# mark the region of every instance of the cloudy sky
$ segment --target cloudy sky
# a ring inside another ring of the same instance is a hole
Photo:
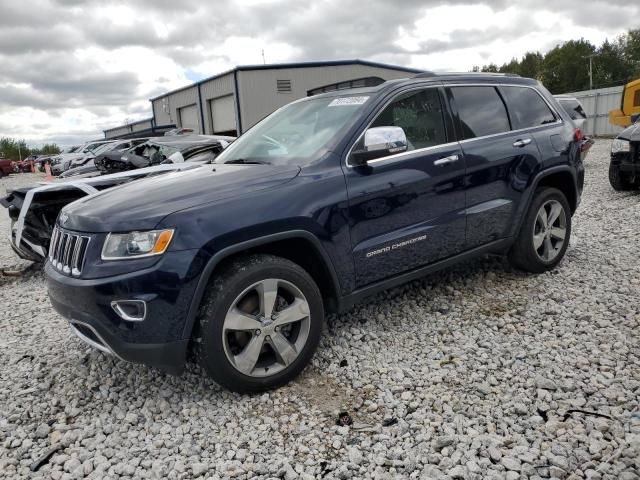
[[[596,44],[639,25],[640,3],[630,0],[488,0],[484,2],[420,0],[166,0],[107,1],[79,0],[1,0],[0,5],[0,135],[24,138],[33,145],[51,141],[64,145],[102,136],[101,130],[151,115],[148,98],[238,65],[261,63],[263,48],[267,63],[358,58],[427,69],[467,71],[474,65],[504,62],[529,50],[546,51],[562,41],[583,37]]]

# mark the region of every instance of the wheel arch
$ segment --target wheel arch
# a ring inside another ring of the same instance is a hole
[[[299,265],[309,273],[320,289],[325,306],[325,311],[331,312],[336,311],[340,292],[339,281],[330,258],[316,236],[305,230],[294,230],[260,237],[228,246],[215,253],[207,262],[200,275],[188,312],[183,333],[183,338],[190,338],[194,327],[200,305],[206,289],[215,272],[240,256],[258,253],[272,254],[286,258]]]
[[[524,201],[518,211],[517,220],[510,235],[517,236],[521,228],[537,189],[545,186],[559,189],[566,197],[569,203],[571,210],[571,214],[575,213],[578,205],[579,199],[576,176],[572,170],[568,165],[563,165],[543,170],[538,173],[532,180]]]
[[[578,194],[575,177],[568,167],[565,169],[559,169],[547,172],[548,171],[544,171],[536,179],[532,192],[541,187],[550,187],[558,189],[565,195],[570,206],[572,216],[575,212],[578,205]],[[528,202],[532,200],[533,196],[532,194]]]

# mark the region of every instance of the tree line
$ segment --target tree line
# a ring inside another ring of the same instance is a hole
[[[29,147],[25,140],[18,140],[7,137],[2,137],[0,140],[0,157],[15,160],[24,159],[31,155],[51,155],[60,153],[61,149],[55,144],[45,144],[40,148]]]
[[[607,40],[597,47],[585,39],[571,40],[557,46],[544,55],[538,51],[528,52],[519,59],[515,58],[500,66],[492,63],[481,67],[473,67],[474,71],[505,73],[512,73],[539,80],[554,94],[588,90],[592,83],[593,89],[621,85],[640,77],[640,29],[633,29],[611,41]],[[591,58],[592,78],[590,81],[589,66]]]

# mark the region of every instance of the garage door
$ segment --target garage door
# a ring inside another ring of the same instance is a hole
[[[228,132],[236,130],[235,113],[235,104],[233,95],[228,95],[228,96],[217,98],[210,101],[210,108],[212,119],[212,126],[213,133],[217,133]]]
[[[196,104],[187,106],[178,109],[179,118],[180,122],[180,126],[184,128],[190,128],[194,130],[194,132],[199,133],[198,110]]]

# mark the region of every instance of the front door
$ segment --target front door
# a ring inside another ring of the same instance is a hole
[[[464,185],[465,161],[459,145],[445,126],[445,117],[449,114],[444,109],[439,87],[429,87],[398,94],[378,115],[368,127],[396,126],[404,129],[409,149],[405,152],[370,161],[364,166],[346,166],[345,173],[348,191],[352,246],[357,288],[436,261],[463,251],[465,242],[465,200]]]

